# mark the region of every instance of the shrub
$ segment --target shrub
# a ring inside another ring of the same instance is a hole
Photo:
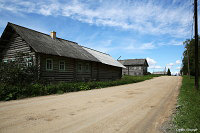
[[[22,84],[24,85],[18,84],[10,84],[10,82],[8,82],[0,83],[0,100],[11,100],[23,98],[27,97],[31,97],[44,95],[55,94],[60,94],[68,92],[73,92],[83,90],[88,90],[102,88],[112,86],[121,85],[125,84],[134,83],[142,81],[153,78],[153,77],[157,77],[159,75],[147,75],[143,76],[123,76],[122,79],[121,79],[114,81],[101,81],[81,82],[73,82],[69,83],[65,82],[55,83],[46,84],[36,83],[31,82],[30,84]]]
[[[0,83],[3,83],[11,85],[21,85],[35,83],[37,80],[37,67],[32,65],[27,65],[26,62],[22,61],[24,60],[23,56],[25,55],[21,54],[17,54],[15,58],[15,60],[6,62],[7,63],[1,62],[0,65]]]

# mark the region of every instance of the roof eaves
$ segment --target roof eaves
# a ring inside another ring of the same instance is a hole
[[[97,52],[107,55],[111,56],[108,54],[103,52],[90,48],[77,44],[80,46],[84,48],[86,48]]]

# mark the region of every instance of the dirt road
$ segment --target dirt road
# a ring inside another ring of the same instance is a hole
[[[175,105],[179,86],[180,88],[182,77],[172,76],[170,77],[164,76],[138,83],[94,90],[70,93],[59,95],[45,96],[5,102],[0,102],[0,132],[2,133],[6,132],[19,133],[23,133],[40,132],[44,133],[59,132],[70,133],[75,132],[94,133],[131,132],[129,133],[138,132],[144,133],[147,132],[159,132],[159,127],[163,121],[167,119],[170,114],[172,109]]]

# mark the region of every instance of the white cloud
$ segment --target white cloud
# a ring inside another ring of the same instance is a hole
[[[164,68],[158,65],[155,64],[157,63],[154,59],[147,57],[146,59],[149,65],[149,68],[152,69],[162,69]]]
[[[150,69],[162,69],[164,68],[158,65],[154,65],[156,66],[149,66]]]
[[[168,45],[181,46],[183,45],[183,41],[171,40],[167,42],[160,42],[157,44],[161,46]]]
[[[176,67],[177,70],[180,70],[182,68],[180,67]]]
[[[147,57],[146,59],[149,65],[155,65],[157,63],[154,59]]]
[[[117,27],[124,29],[133,30],[141,33],[158,35],[163,34],[168,34],[172,36],[182,37],[190,35],[190,30],[188,30],[188,25],[190,25],[192,21],[192,17],[191,12],[188,8],[191,6],[191,2],[183,2],[179,1],[179,6],[177,7],[176,2],[171,3],[167,5],[166,2],[144,1],[137,0],[137,1],[112,0],[106,1],[84,1],[75,0],[63,2],[49,0],[41,1],[33,1],[25,2],[22,0],[15,0],[13,3],[13,0],[0,0],[0,10],[6,10],[15,13],[35,13],[47,16],[48,15],[56,16],[58,15],[68,17],[82,22],[91,24],[108,26]],[[152,47],[151,44],[148,44],[147,48]],[[180,43],[174,43],[174,45],[180,45]],[[146,46],[143,47],[146,48]]]
[[[151,43],[146,43],[142,45],[139,49],[154,49],[156,47]]]
[[[181,64],[181,61],[180,60],[176,60],[176,64]]]
[[[166,65],[167,70],[168,68],[171,69],[174,65],[174,63],[170,63]]]
[[[155,64],[157,63],[154,59],[147,57],[146,59],[149,65],[149,68],[155,68]]]
[[[120,49],[129,50],[127,51],[140,50],[138,51],[145,50],[154,49],[157,47],[150,42],[151,43],[144,43],[140,44],[134,41],[133,43],[131,42],[128,43],[132,43],[127,46],[125,44],[124,46],[119,48]],[[135,44],[136,43],[138,44]]]

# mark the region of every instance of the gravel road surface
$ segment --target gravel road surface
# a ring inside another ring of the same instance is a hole
[[[93,90],[76,92],[59,95],[54,95],[31,98],[24,99],[5,102],[0,102],[0,132],[3,133],[53,133],[57,132],[70,133],[76,132],[85,133],[113,133],[118,132],[123,133],[127,132],[134,133],[134,132],[143,133],[147,132],[150,133],[160,132],[160,127],[162,123],[168,119],[172,112],[172,110],[175,106],[179,88],[181,85],[182,78],[178,76],[163,76],[144,81],[144,82],[137,83],[106,88]]]

